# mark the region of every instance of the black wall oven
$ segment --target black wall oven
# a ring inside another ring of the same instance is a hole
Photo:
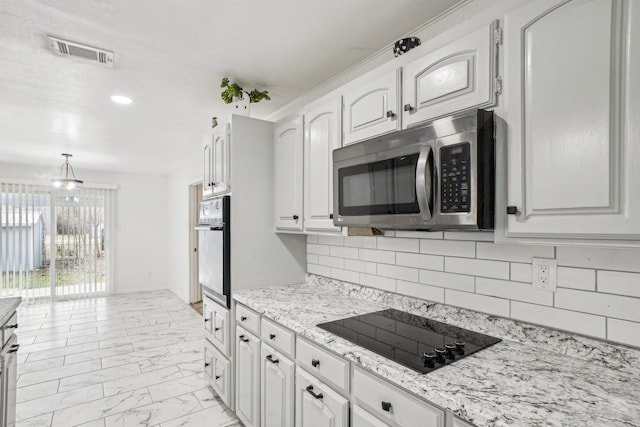
[[[201,202],[199,206],[199,225],[195,228],[198,232],[198,278],[204,292],[212,299],[226,308],[230,308],[231,299],[230,286],[230,196],[222,196]]]
[[[333,151],[334,171],[334,224],[340,226],[373,227],[391,229],[474,229],[479,230],[494,229],[495,144],[493,112],[481,110],[473,110],[453,117],[439,120],[425,125],[378,137],[338,149]]]

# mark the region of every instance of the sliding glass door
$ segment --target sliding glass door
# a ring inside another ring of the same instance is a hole
[[[0,183],[0,213],[2,217],[0,232],[0,296],[22,296],[25,300],[49,298],[73,298],[99,295],[110,291],[110,252],[113,190],[99,189],[81,189],[70,192],[54,191],[50,187],[16,183]]]

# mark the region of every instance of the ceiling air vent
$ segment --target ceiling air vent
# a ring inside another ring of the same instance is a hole
[[[52,36],[48,36],[50,47],[59,54],[66,55],[96,62],[113,67],[114,52],[89,46],[66,40],[60,39]]]

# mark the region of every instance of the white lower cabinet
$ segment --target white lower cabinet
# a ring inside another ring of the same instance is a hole
[[[229,333],[229,310],[228,310],[216,303],[205,294],[203,297],[203,321],[206,338],[214,344],[221,353],[228,357],[230,355],[228,339]]]
[[[352,427],[388,427],[388,425],[357,405],[353,405],[352,412]]]
[[[260,412],[260,340],[252,334],[238,326],[236,329],[236,412],[241,421],[248,427],[258,427],[260,423],[259,410]]]
[[[295,395],[296,405],[296,427],[344,427],[348,426],[349,401],[315,378],[301,369],[298,369],[296,375],[296,391]]]
[[[417,419],[422,427],[444,427],[445,417],[444,411],[417,399],[376,377],[358,368],[354,368],[353,372],[352,395],[357,402],[373,414],[393,426],[410,427],[415,425]]]
[[[231,405],[231,400],[230,387],[231,381],[230,363],[209,341],[205,340],[204,357],[204,371],[207,379],[212,387],[225,404],[229,406]]]
[[[262,427],[293,427],[294,423],[294,406],[293,401],[294,397],[295,363],[266,344],[262,344],[261,349],[261,423]]]

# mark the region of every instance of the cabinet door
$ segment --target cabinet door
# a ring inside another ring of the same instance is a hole
[[[230,330],[229,321],[229,310],[228,310],[216,303],[205,295],[203,298],[203,319],[206,338],[214,344],[218,350],[228,357],[230,353],[229,350],[229,338]]]
[[[274,144],[275,160],[275,229],[302,231],[303,227],[303,121],[302,116],[275,126]]]
[[[340,138],[341,130],[340,118],[341,100],[337,99],[317,105],[304,115],[304,204],[305,208],[304,229],[311,231],[340,231],[340,227],[333,226],[333,162],[332,151],[341,146]]]
[[[213,138],[212,147],[213,160],[212,171],[213,193],[218,194],[224,193],[230,191],[230,185],[229,181],[230,175],[230,137],[227,126],[222,129],[222,132],[214,134]]]
[[[400,129],[401,118],[399,101],[400,69],[389,72],[381,77],[372,79],[367,76],[359,78],[363,82],[344,94],[343,99],[344,116],[343,121],[344,146],[358,141]]]
[[[380,420],[359,406],[354,404],[352,414],[353,419],[352,427],[388,427],[389,425]]]
[[[349,403],[346,399],[335,392],[312,376],[299,368],[296,373],[296,427],[346,427],[348,424],[348,415]]]
[[[260,418],[259,414],[260,406],[260,343],[259,339],[240,327],[237,326],[236,337],[236,413],[243,423],[248,427],[258,427],[260,424]]]
[[[205,340],[204,353],[204,370],[205,376],[214,390],[227,406],[231,406],[230,381],[230,362],[218,351],[213,346],[208,340]]]
[[[496,98],[495,90],[496,68],[496,37],[495,33],[496,23],[478,29],[406,65],[403,74],[403,127],[405,128],[417,123],[448,115],[471,108],[479,108],[494,105]]]
[[[507,205],[515,207],[517,214],[505,215],[504,207],[498,211],[506,220],[506,236],[511,237],[525,236],[581,239],[640,239],[640,199],[636,183],[640,182],[640,169],[635,164],[640,156],[640,132],[637,124],[640,111],[640,85],[637,77],[640,71],[640,31],[635,23],[640,23],[640,5],[631,1],[599,0],[583,0],[563,1],[547,0],[528,3],[505,16],[505,39],[506,61],[505,88],[508,131],[507,140]]]
[[[206,139],[203,149],[203,176],[202,189],[203,197],[207,197],[213,195],[212,166],[212,161],[213,157],[212,150],[213,143],[209,135]]]
[[[266,345],[262,344],[261,349],[261,427],[293,427],[294,417],[294,381],[295,363]]]

